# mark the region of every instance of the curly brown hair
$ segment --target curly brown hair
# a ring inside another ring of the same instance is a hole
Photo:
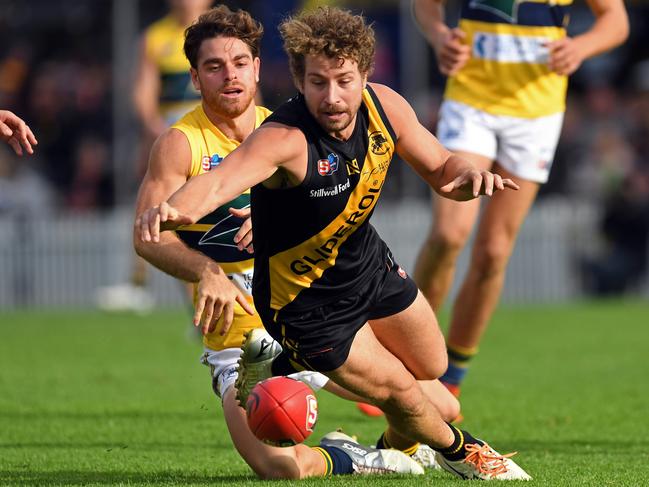
[[[374,30],[371,25],[367,24],[363,16],[354,14],[347,10],[325,6],[290,17],[283,21],[279,27],[284,43],[284,49],[288,55],[291,72],[295,82],[298,86],[302,84],[305,73],[305,59],[307,55],[322,55],[342,61],[346,59],[354,61],[358,64],[360,73],[370,75],[374,66],[375,40]]]
[[[196,70],[199,49],[204,40],[219,37],[231,37],[239,39],[248,45],[254,58],[259,56],[261,39],[264,31],[261,23],[252,18],[250,14],[243,10],[232,11],[226,5],[220,5],[211,9],[199,17],[196,22],[186,29],[185,33],[184,52],[192,67]]]

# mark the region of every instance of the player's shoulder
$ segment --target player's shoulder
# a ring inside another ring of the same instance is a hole
[[[373,91],[375,97],[378,101],[392,126],[398,136],[401,126],[411,122],[413,117],[417,118],[413,109],[407,100],[403,96],[393,89],[385,85],[377,83],[368,83],[368,87]]]
[[[186,134],[182,131],[175,127],[169,127],[155,140],[151,151],[153,155],[172,156],[178,157],[187,155],[191,158],[191,148]]]

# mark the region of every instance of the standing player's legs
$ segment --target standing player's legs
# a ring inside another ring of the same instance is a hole
[[[432,194],[433,217],[431,228],[426,240],[420,251],[416,262],[414,276],[415,281],[434,310],[439,311],[447,296],[452,284],[456,268],[456,262],[470,235],[480,210],[480,199],[463,202],[458,202]],[[493,161],[485,156],[465,152],[455,151],[457,155],[471,161],[479,169],[490,169]]]
[[[492,197],[487,203],[481,218],[472,250],[470,266],[453,307],[448,337],[449,346],[469,350],[476,350],[500,297],[504,282],[506,268],[521,226],[538,192],[539,184],[529,181],[522,180],[496,164],[495,171],[503,177],[515,179],[521,188],[517,191],[500,192]]]

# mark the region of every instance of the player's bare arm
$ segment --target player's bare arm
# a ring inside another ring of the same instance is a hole
[[[439,194],[450,199],[461,201],[472,199],[480,195],[492,195],[494,191],[499,191],[507,188],[518,189],[517,185],[510,179],[505,179],[488,171],[479,171],[468,161],[455,155],[443,147],[434,135],[421,124],[409,103],[400,95],[393,90],[383,85],[372,84],[397,135],[396,152]]]
[[[23,156],[23,149],[29,154],[34,154],[33,146],[37,145],[37,141],[33,133],[29,127],[20,117],[16,116],[13,112],[5,110],[0,110],[0,139],[8,143],[17,155]]]
[[[140,213],[136,221],[140,238],[146,242],[159,242],[160,231],[174,229],[181,225],[194,223],[199,219],[254,185],[263,182],[270,187],[281,187],[299,184],[306,174],[306,141],[302,133],[297,129],[274,123],[269,123],[256,130],[235,150],[223,159],[220,165],[212,171],[192,178],[175,193],[168,201]]]
[[[595,21],[590,29],[582,34],[572,38],[566,37],[547,44],[550,52],[549,68],[561,75],[569,75],[576,71],[584,60],[607,51],[621,44],[627,39],[629,31],[628,17],[622,0],[586,0],[595,17]]]
[[[224,315],[223,325],[219,332],[224,335],[229,329],[232,322],[235,302],[239,302],[248,313],[254,314],[245,297],[232,283],[217,263],[203,254],[187,247],[175,234],[168,232],[161,236],[157,245],[140,240],[135,227],[134,244],[136,252],[146,260],[166,273],[184,281],[198,283],[198,296],[194,317],[194,324],[201,327],[203,334],[214,330],[215,324],[220,316]],[[191,152],[188,141],[183,133],[175,129],[168,129],[156,142],[152,149],[148,168],[139,191],[136,209],[136,215],[158,202],[164,201],[186,182],[189,172],[191,157]]]
[[[444,0],[413,0],[412,7],[414,19],[423,34],[435,51],[440,72],[447,76],[455,75],[466,63],[470,57],[470,47],[464,42],[466,33],[458,28],[449,28],[444,21]]]
[[[160,76],[158,68],[155,63],[147,53],[146,44],[146,39],[143,37],[140,42],[139,54],[139,58],[133,92],[133,101],[139,120],[143,125],[147,133],[153,140],[159,136],[166,128],[166,123],[163,119],[159,110]]]

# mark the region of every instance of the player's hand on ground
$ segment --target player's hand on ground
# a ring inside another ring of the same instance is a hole
[[[239,209],[231,207],[228,211],[234,216],[240,218],[245,219],[239,230],[235,236],[234,241],[240,251],[246,250],[251,255],[254,251],[252,241],[252,229],[251,212],[250,207]]]
[[[34,153],[33,147],[38,143],[34,135],[28,125],[20,118],[10,111],[4,110],[0,110],[0,139],[8,143],[13,149],[17,155],[22,156],[23,150],[30,154]]]
[[[472,199],[480,195],[485,195],[489,196],[493,195],[494,191],[501,191],[507,188],[511,189],[518,190],[519,186],[512,180],[508,178],[503,179],[500,175],[492,173],[486,170],[480,171],[476,169],[468,169],[455,178],[454,180],[440,188],[441,193],[449,194],[455,191],[460,192],[462,201]]]
[[[584,59],[584,57],[580,50],[577,42],[573,39],[569,37],[565,37],[558,40],[550,42],[546,45],[549,51],[549,59],[548,64],[550,69],[560,75],[569,75],[575,72],[580,66]]]
[[[157,243],[160,239],[160,232],[166,230],[172,230],[182,225],[192,223],[189,218],[179,213],[178,210],[171,206],[167,202],[163,202],[158,206],[152,207],[140,214],[136,219],[135,224],[136,230],[143,242],[152,242]]]
[[[436,52],[438,63],[438,67],[441,73],[447,76],[456,74],[466,63],[470,57],[470,47],[463,42],[467,34],[458,28],[448,30],[448,32],[436,48]]]
[[[253,315],[254,310],[244,295],[230,280],[219,266],[208,268],[204,271],[199,282],[197,292],[197,300],[193,320],[194,326],[200,327],[203,335],[214,331],[219,318],[223,316],[221,327],[218,331],[222,336],[228,332],[233,322],[235,305],[237,301],[248,314]]]

